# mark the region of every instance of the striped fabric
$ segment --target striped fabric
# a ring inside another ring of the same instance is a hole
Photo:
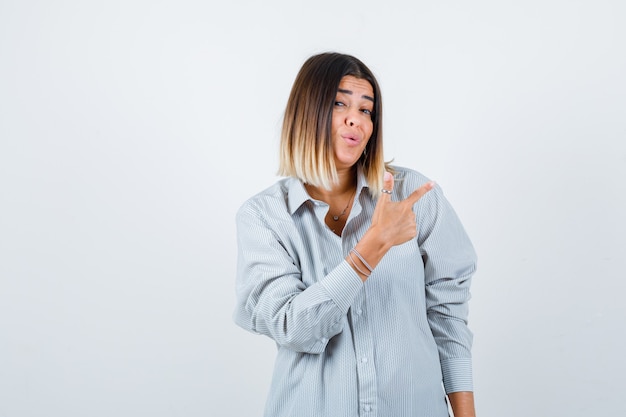
[[[273,338],[278,348],[272,383],[265,411],[267,417],[347,416],[387,417],[418,416],[439,417],[448,415],[442,381],[446,392],[472,391],[471,349],[472,335],[467,326],[470,281],[476,265],[475,251],[454,211],[437,185],[414,206],[418,225],[418,237],[389,251],[364,284],[344,259],[369,227],[376,202],[368,193],[364,176],[359,172],[356,198],[342,236],[336,236],[323,222],[329,206],[311,198],[299,180],[287,177],[244,203],[237,214],[238,248],[236,323],[246,330]],[[393,201],[403,199],[429,179],[414,171],[396,167]]]

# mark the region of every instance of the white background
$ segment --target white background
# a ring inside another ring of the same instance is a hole
[[[386,158],[421,171],[441,184],[471,236],[481,258],[474,282],[470,325],[475,334],[474,358],[477,411],[482,417],[626,415],[623,393],[626,368],[625,308],[626,200],[626,3],[620,0],[432,1],[255,1],[217,3],[210,1],[34,1],[0,0],[0,417],[61,416],[260,416],[271,376],[275,346],[269,339],[244,332],[232,323],[236,251],[234,213],[245,199],[276,181],[278,135],[283,111],[295,74],[308,55],[329,50],[353,54],[363,60],[378,77],[384,94]]]

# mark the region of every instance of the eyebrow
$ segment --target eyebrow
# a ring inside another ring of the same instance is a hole
[[[338,92],[350,95],[352,95],[354,91],[342,89],[338,89]],[[361,97],[363,98],[371,101],[374,102],[374,98],[370,96],[366,95],[362,95]]]

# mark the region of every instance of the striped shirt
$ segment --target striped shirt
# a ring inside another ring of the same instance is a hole
[[[341,237],[334,234],[323,222],[329,207],[326,203],[312,199],[300,181],[294,178],[286,178],[245,202],[237,213],[238,254],[235,322],[246,330],[267,336],[274,340],[278,349],[270,392],[266,404],[265,417],[346,416],[388,417],[417,416],[442,417],[448,415],[444,392],[472,391],[471,346],[473,336],[467,326],[469,287],[476,265],[475,251],[457,216],[437,185],[414,205],[418,228],[418,237],[390,249],[364,283],[344,258],[369,228],[376,201],[369,194],[364,174],[359,172],[355,199]],[[429,179],[410,169],[395,167],[393,201],[402,200]]]

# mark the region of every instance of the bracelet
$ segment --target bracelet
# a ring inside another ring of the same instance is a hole
[[[349,251],[348,255],[351,263],[354,268],[360,273],[366,277],[370,277],[371,274],[368,274],[363,271],[357,266],[352,257],[352,253],[350,252]]]
[[[368,269],[370,273],[373,272],[373,268],[368,264],[358,251],[354,248],[352,248],[350,252],[351,253],[355,253],[356,255],[367,269]]]

